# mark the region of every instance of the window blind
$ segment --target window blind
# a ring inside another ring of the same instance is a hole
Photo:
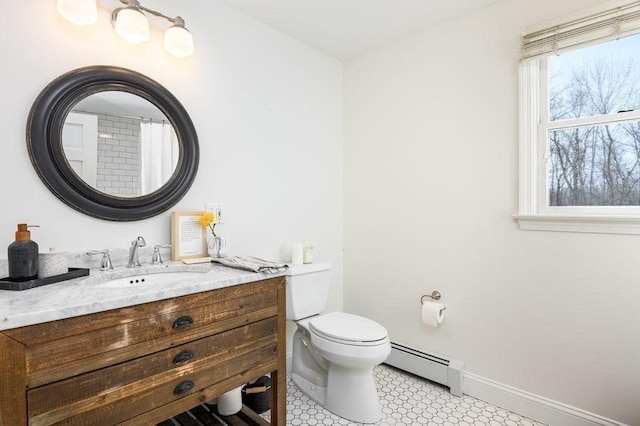
[[[525,31],[522,38],[521,60],[548,56],[598,42],[602,42],[615,39],[634,34],[640,33],[640,0],[632,2],[585,16],[529,33]]]

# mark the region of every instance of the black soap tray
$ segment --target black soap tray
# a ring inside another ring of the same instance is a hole
[[[89,275],[89,269],[85,268],[69,268],[67,273],[44,278],[37,278],[32,280],[22,281],[15,281],[8,277],[0,278],[0,289],[4,290],[21,291],[42,286]]]

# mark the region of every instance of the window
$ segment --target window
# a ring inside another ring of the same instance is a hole
[[[640,3],[616,1],[536,31],[527,31],[523,36],[521,75],[520,210],[517,216],[521,229],[640,234]]]

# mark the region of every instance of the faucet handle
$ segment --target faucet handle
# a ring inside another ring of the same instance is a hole
[[[170,243],[166,245],[155,245],[153,251],[151,264],[154,265],[159,264],[163,264],[163,262],[162,257],[160,252],[160,248],[171,248],[171,247]]]
[[[102,271],[113,270],[113,266],[110,258],[110,254],[108,249],[103,249],[105,250],[92,250],[88,252],[87,251],[87,255],[103,254],[102,260],[101,261],[100,270]]]

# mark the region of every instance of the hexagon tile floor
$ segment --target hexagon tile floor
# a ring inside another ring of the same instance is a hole
[[[375,424],[380,426],[393,425],[441,425],[480,426],[543,426],[542,424],[468,396],[456,397],[449,393],[446,387],[412,375],[383,364],[375,368],[375,373],[383,414],[382,420]],[[362,425],[341,418],[321,407],[304,395],[292,382],[289,374],[287,384],[287,425],[348,425]]]

